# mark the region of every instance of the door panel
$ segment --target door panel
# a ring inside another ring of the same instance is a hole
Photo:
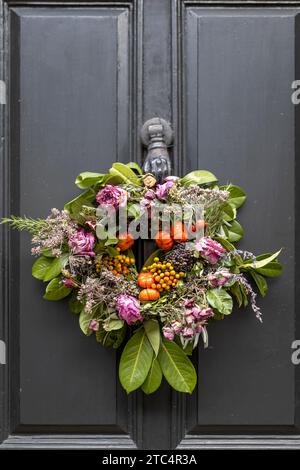
[[[105,6],[94,8],[39,8],[15,7],[9,11],[11,78],[10,102],[11,116],[10,193],[11,213],[29,214],[34,217],[44,217],[52,207],[62,208],[64,202],[74,198],[74,179],[82,170],[106,171],[115,160],[128,161],[132,146],[131,122],[133,102],[131,76],[133,59],[131,10],[127,7],[117,8]],[[29,237],[13,234],[11,242],[11,289],[10,312],[14,312],[11,321],[12,328],[20,334],[14,340],[14,350],[10,352],[16,360],[13,432],[49,432],[56,433],[85,431],[101,434],[128,434],[130,425],[128,421],[128,401],[125,393],[120,390],[117,379],[117,359],[115,351],[104,348],[91,338],[86,338],[79,329],[78,316],[68,313],[67,303],[45,302],[42,298],[44,287],[30,276],[32,260],[28,255],[30,248]]]
[[[284,275],[270,283],[270,295],[258,301],[264,314],[264,323],[260,325],[249,307],[247,312],[236,311],[225,322],[216,322],[210,329],[210,348],[204,352],[200,346],[197,359],[199,382],[197,393],[188,403],[187,420],[187,433],[194,433],[194,443],[200,434],[267,432],[299,432],[296,397],[295,367],[291,361],[291,344],[297,336],[295,319],[296,315],[294,292],[294,172],[296,152],[295,141],[295,107],[291,101],[291,85],[295,77],[295,57],[299,51],[295,40],[299,25],[297,19],[299,9],[245,8],[198,8],[194,6],[185,8],[183,14],[183,66],[184,86],[183,90],[184,110],[183,116],[186,154],[185,171],[201,168],[210,170],[218,176],[223,184],[230,181],[242,186],[248,195],[248,201],[241,211],[240,220],[247,234],[239,247],[258,253],[283,247]]]

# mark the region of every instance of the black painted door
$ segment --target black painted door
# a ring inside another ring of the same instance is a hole
[[[0,422],[2,447],[174,448],[285,446],[300,446],[299,371],[291,362],[292,343],[300,332],[295,291],[297,243],[295,213],[297,207],[295,162],[298,152],[299,121],[297,107],[291,102],[292,82],[299,78],[299,24],[300,2],[231,2],[163,0],[130,0],[122,2],[1,1],[1,78],[6,86],[6,105],[2,98],[1,134],[3,214],[17,213],[44,217],[50,207],[60,207],[74,195],[73,179],[83,170],[104,171],[115,161],[143,160],[138,131],[145,120],[157,115],[170,120],[176,133],[172,154],[174,171],[179,174],[198,168],[212,170],[224,184],[230,180],[244,187],[249,197],[240,218],[246,230],[245,246],[258,253],[284,246],[285,274],[271,285],[269,298],[259,301],[266,317],[261,327],[250,312],[236,312],[224,322],[216,322],[210,329],[210,348],[205,351],[200,347],[194,358],[198,368],[198,387],[191,398],[172,393],[166,384],[154,396],[146,397],[138,393],[128,397],[120,388],[117,379],[117,355],[80,334],[75,317],[68,313],[64,305],[44,302],[41,298],[42,288],[30,275],[31,263],[29,237],[1,230],[2,252],[2,307],[0,336],[7,344],[7,365],[1,365]]]

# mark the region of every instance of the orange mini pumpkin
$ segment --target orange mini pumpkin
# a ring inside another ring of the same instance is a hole
[[[170,251],[173,246],[174,242],[172,238],[168,232],[164,231],[160,231],[156,234],[155,239],[156,243],[159,248],[165,251]]]
[[[119,241],[117,245],[117,246],[120,250],[121,251],[125,251],[131,247],[134,243],[134,239],[129,233],[125,232],[126,233],[119,234]]]
[[[144,302],[147,301],[154,301],[159,299],[160,295],[160,293],[155,289],[151,289],[148,288],[141,290],[139,296],[139,300]]]
[[[176,242],[186,242],[188,239],[188,233],[184,223],[178,221],[172,226],[171,231],[171,235]]]
[[[155,281],[151,273],[147,272],[143,272],[139,274],[137,282],[138,282],[139,287],[148,288],[150,288]]]

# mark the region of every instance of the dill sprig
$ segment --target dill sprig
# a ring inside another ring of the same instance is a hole
[[[45,219],[37,219],[29,218],[25,216],[23,217],[12,216],[9,218],[2,218],[0,221],[1,224],[10,224],[11,227],[20,231],[27,231],[33,235],[36,235],[41,229],[45,227],[47,223]]]

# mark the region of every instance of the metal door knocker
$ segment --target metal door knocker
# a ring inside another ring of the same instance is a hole
[[[171,174],[171,163],[169,155],[168,148],[171,144],[173,140],[173,132],[169,123],[163,119],[158,117],[155,117],[145,122],[141,130],[141,139],[145,147],[147,147],[147,155],[143,167],[144,173],[152,173],[159,183],[163,182],[165,177]]]

